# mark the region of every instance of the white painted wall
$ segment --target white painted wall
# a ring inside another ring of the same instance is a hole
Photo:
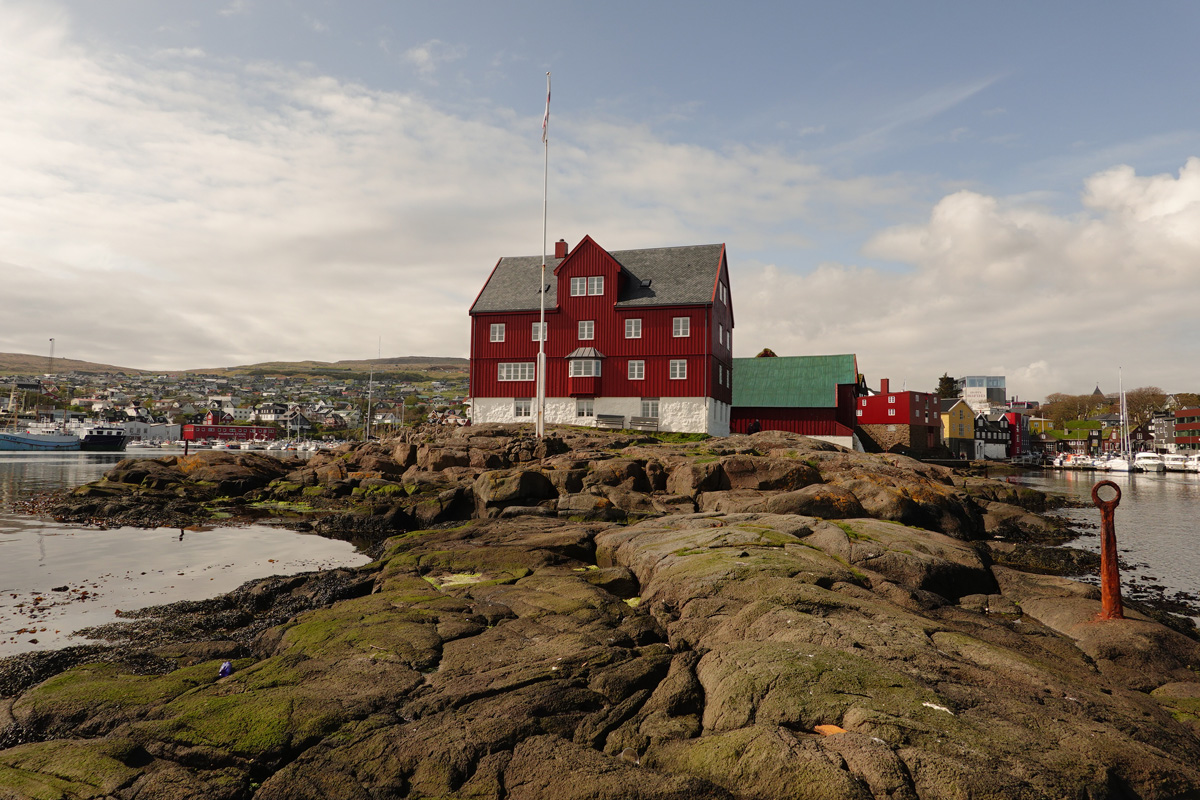
[[[728,413],[723,422],[717,419],[716,401],[710,398],[693,397],[689,398],[661,398],[659,405],[659,430],[670,432],[705,432],[717,436],[727,436],[729,432]],[[473,398],[470,416],[473,424],[527,422],[532,425],[536,417],[514,417],[514,398]],[[576,402],[574,398],[546,398],[546,424],[573,425],[594,425],[594,418],[581,418],[576,416]],[[598,397],[594,403],[594,413],[624,416],[627,424],[630,417],[641,416],[641,399],[637,397]]]
[[[160,439],[171,441],[178,440],[181,436],[182,426],[173,424],[149,423],[134,421],[128,421],[123,423],[127,436],[139,438],[143,440]]]
[[[1008,447],[1006,443],[985,442],[982,446],[982,453],[977,452],[976,458],[988,458],[1002,460],[1009,458],[1007,453]],[[978,452],[979,446],[978,440],[976,444]]]

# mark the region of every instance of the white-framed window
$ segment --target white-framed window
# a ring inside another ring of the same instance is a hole
[[[724,385],[723,374],[723,366],[720,364],[718,364],[718,385]]]
[[[686,337],[690,336],[690,317],[675,317],[673,320],[673,336],[677,338]]]
[[[529,417],[532,415],[532,399],[525,398],[514,399],[514,417],[518,418]]]
[[[505,323],[492,323],[490,326],[489,336],[490,342],[505,342]]]
[[[587,295],[597,296],[604,294],[604,276],[592,276],[587,278]]]
[[[888,400],[889,403],[895,403],[896,400],[895,396],[893,396],[889,395]]]
[[[569,377],[599,377],[601,374],[601,361],[598,359],[572,359],[569,363]]]
[[[855,414],[859,417],[863,416],[863,410],[861,409],[857,409]]]
[[[642,334],[642,320],[639,318],[630,318],[625,320],[625,338],[641,338]]]
[[[726,287],[723,282],[719,282],[718,286],[719,288],[719,296],[722,303],[728,303],[728,295]]]
[[[546,341],[547,323],[533,322],[531,328],[531,341]],[[539,329],[542,335],[539,338]]]
[[[659,398],[641,398],[641,416],[646,417],[655,418],[659,417]]]
[[[578,323],[578,338],[581,340],[590,340],[594,339],[594,320],[580,320]]]
[[[726,372],[726,384],[727,388],[732,388],[732,370],[730,367]]]
[[[725,338],[723,325],[719,323],[718,326],[718,341],[723,347],[725,343]]]
[[[530,381],[535,379],[535,362],[508,362],[498,364],[498,381]]]
[[[672,359],[670,362],[670,370],[669,375],[670,379],[687,379],[687,361],[684,359]]]
[[[586,295],[587,285],[588,278],[584,277],[572,277],[570,280],[570,296],[582,296]]]
[[[576,402],[576,418],[594,417],[594,398],[579,398]]]
[[[644,375],[645,364],[644,360],[629,360],[627,374],[629,380],[644,380]]]
[[[893,409],[888,409],[888,416],[895,416],[897,410]]]

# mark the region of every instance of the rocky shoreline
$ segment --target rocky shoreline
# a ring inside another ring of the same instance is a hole
[[[1059,575],[1093,568],[1093,555],[1054,547],[1071,535],[1044,513],[1055,501],[1034,490],[893,456],[853,453],[802,437],[771,433],[692,442],[564,429],[541,441],[502,426],[479,426],[345,448],[301,462],[248,452],[122,461],[100,481],[29,505],[62,520],[103,525],[187,525],[274,520],[358,543],[377,559],[365,567],[254,581],[221,598],[149,609],[99,633],[112,643],[0,660],[0,787],[12,797],[301,798],[463,797],[484,798],[732,797],[827,798],[1200,797],[1200,643],[1134,610],[1127,621],[1096,623],[1097,591]],[[218,666],[228,659],[235,672],[218,679]]]

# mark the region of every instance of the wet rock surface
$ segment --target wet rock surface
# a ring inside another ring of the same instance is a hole
[[[377,560],[363,567],[253,582],[220,599],[151,609],[103,632],[111,644],[0,661],[0,788],[12,797],[221,798],[890,798],[1191,797],[1200,792],[1200,643],[1133,610],[1126,621],[1096,622],[1100,604],[1095,587],[1026,569],[1040,537],[1062,534],[1037,513],[1048,501],[1036,493],[888,455],[864,455],[779,433],[684,443],[566,431],[540,443],[499,427],[483,426],[420,439],[374,444],[280,466],[207,457],[196,463],[123,464],[55,507],[66,518],[98,502],[136,518],[134,497],[160,514],[196,514],[307,497],[312,510],[287,521],[369,543]]]

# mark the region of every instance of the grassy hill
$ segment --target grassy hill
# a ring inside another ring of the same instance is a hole
[[[6,353],[0,353],[0,375],[42,375],[48,371],[48,357],[44,355],[37,355]],[[53,362],[54,373],[78,372],[91,373],[122,373],[130,375],[141,374],[143,370],[66,358],[56,357]]]
[[[373,370],[377,374],[393,372],[423,373],[435,376],[440,375],[451,378],[468,376],[469,370],[469,360],[462,358],[415,356],[396,357],[328,362],[310,360],[295,362],[272,361],[232,367],[185,370],[190,373],[227,376],[254,374],[313,376],[321,375],[336,377],[344,372],[349,377],[360,373],[365,375]]]
[[[463,358],[416,356],[399,356],[373,359],[330,362],[311,360],[295,362],[276,361],[229,367],[177,370],[146,370],[57,357],[53,360],[53,371],[58,374],[70,372],[95,373],[123,373],[129,375],[166,372],[172,374],[189,373],[224,376],[236,376],[254,373],[278,375],[317,376],[321,375],[334,376],[345,373],[350,377],[356,374],[399,372],[422,373],[434,376],[465,377],[469,371],[469,361]],[[0,353],[0,375],[41,375],[48,371],[48,357],[43,355]]]

